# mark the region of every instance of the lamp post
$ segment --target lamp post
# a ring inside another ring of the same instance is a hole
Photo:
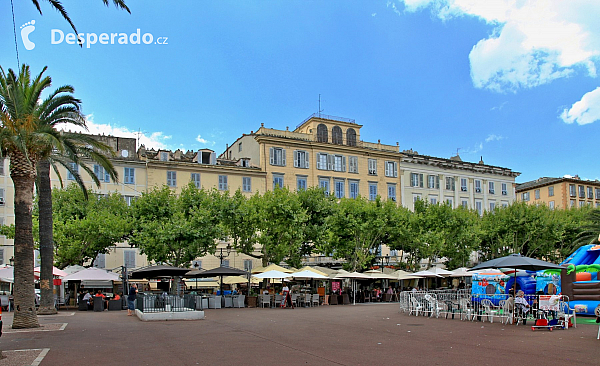
[[[223,253],[223,248],[220,248],[220,254],[215,256],[220,259],[220,266],[224,265],[223,264],[223,259],[229,256],[231,252],[231,246],[232,245],[228,244],[225,249],[226,249],[226,254]]]
[[[9,264],[12,266],[14,266],[14,257],[11,257],[9,260]]]
[[[193,265],[196,270],[200,269],[199,268],[199,264],[200,263],[196,262],[195,261]],[[197,282],[197,278],[198,278],[196,275],[195,281],[196,289],[195,287],[196,292],[198,291]]]
[[[389,255],[385,255],[387,256],[382,256],[380,257],[381,261],[381,270],[383,274],[383,269],[385,265],[389,265],[390,259]]]

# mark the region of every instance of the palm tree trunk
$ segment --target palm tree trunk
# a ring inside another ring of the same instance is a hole
[[[52,206],[52,197],[50,177],[50,162],[47,160],[42,160],[37,164],[38,180],[38,185],[39,225],[40,255],[41,259],[40,280],[41,299],[38,314],[48,315],[58,313],[54,305],[53,264],[54,259],[53,252],[53,229]]]
[[[14,299],[15,309],[12,328],[16,329],[39,327],[35,306],[34,269],[34,250],[32,230],[32,213],[33,193],[35,177],[35,166],[22,153],[11,154],[11,177],[13,181],[15,194],[14,199],[15,227],[14,250],[14,259],[15,263],[14,272]]]

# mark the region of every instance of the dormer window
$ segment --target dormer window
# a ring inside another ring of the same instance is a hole
[[[328,141],[328,133],[327,126],[323,124],[319,124],[317,127],[317,142],[323,142],[327,143]]]
[[[159,157],[160,161],[168,161],[168,152],[160,152]]]
[[[348,147],[349,146],[356,146],[357,142],[356,137],[356,133],[354,129],[350,128],[349,128],[346,133],[346,138]]]
[[[341,128],[338,126],[334,126],[332,129],[332,143],[335,144],[342,145],[343,143],[343,136]]]

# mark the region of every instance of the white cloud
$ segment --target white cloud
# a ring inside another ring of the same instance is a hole
[[[203,144],[208,145],[214,146],[215,145],[215,141],[210,141],[205,139],[200,136],[202,135],[198,135],[195,140]]]
[[[596,121],[600,120],[600,86],[594,90],[585,94],[581,99],[572,105],[570,109],[564,109],[560,117],[566,123],[571,124],[575,122],[580,125],[590,124]]]
[[[82,128],[73,128],[70,126],[65,129],[75,132],[79,132],[100,135],[111,135],[121,137],[127,137],[139,139],[139,144],[143,144],[146,148],[165,149],[169,148],[166,140],[172,139],[170,135],[165,135],[161,132],[153,132],[149,134],[145,132],[132,131],[126,127],[117,126],[113,126],[109,124],[96,124],[93,119],[93,114],[91,114],[86,116],[86,122],[88,129],[87,131]]]
[[[503,136],[499,135],[491,134],[485,139],[485,142],[498,141],[503,139]]]
[[[597,14],[600,14],[600,2],[596,0],[567,1],[558,0],[399,0],[404,6],[404,12],[413,12],[428,8],[438,17],[445,21],[455,17],[468,16],[478,18],[493,26],[494,30],[490,36],[477,42],[469,54],[472,81],[475,86],[501,92],[534,87],[548,83],[555,79],[566,77],[580,70],[585,70],[589,76],[596,77],[596,64],[600,56],[600,29],[597,24]],[[387,3],[395,12],[401,13],[392,1]]]
[[[371,16],[374,17],[378,14],[376,13],[372,13]]]

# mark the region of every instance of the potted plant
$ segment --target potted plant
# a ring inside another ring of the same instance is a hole
[[[248,295],[247,297],[246,295],[246,303],[247,307],[251,308],[253,307],[257,307],[258,297],[258,296],[257,292],[253,289],[251,289]]]

